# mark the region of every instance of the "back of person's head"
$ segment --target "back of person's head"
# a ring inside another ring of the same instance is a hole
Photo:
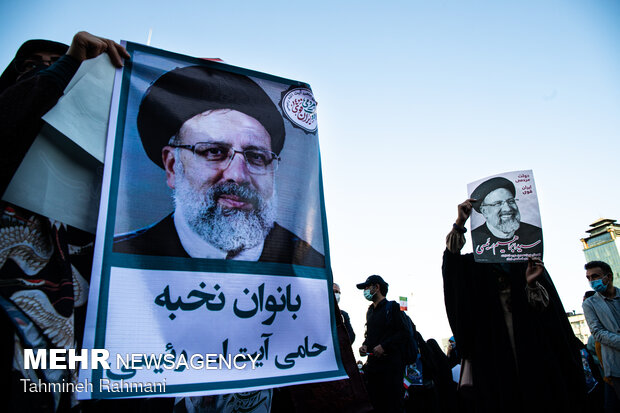
[[[440,403],[446,407],[451,406],[455,402],[454,398],[456,395],[456,384],[453,382],[451,369],[447,355],[442,351],[437,341],[432,338],[426,341],[427,352],[425,361],[425,355],[422,355],[423,363],[430,367],[431,377],[438,385],[442,398],[445,398]],[[443,411],[453,411],[453,408],[448,408]]]
[[[590,269],[597,268],[601,268],[601,269],[605,275],[608,274],[613,274],[613,272],[611,268],[606,262],[600,261],[590,261],[584,265],[584,269],[588,270]]]

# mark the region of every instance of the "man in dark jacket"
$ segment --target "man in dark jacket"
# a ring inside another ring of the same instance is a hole
[[[407,332],[400,314],[400,306],[397,302],[387,300],[388,284],[379,275],[370,275],[364,283],[357,284],[357,288],[364,290],[364,297],[372,302],[367,311],[365,340],[359,350],[361,356],[369,356],[365,372],[368,385],[368,392],[372,403],[377,412],[402,412],[404,405],[404,390],[403,381],[405,366],[402,355],[402,350],[407,338]]]

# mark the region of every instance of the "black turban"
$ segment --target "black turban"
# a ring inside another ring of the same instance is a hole
[[[184,122],[199,114],[209,110],[232,109],[245,114],[259,121],[270,135],[272,151],[279,155],[284,143],[285,131],[282,116],[273,102],[261,87],[246,76],[218,70],[202,66],[190,66],[175,69],[164,74],[151,85],[145,94],[140,105],[137,121],[138,130],[146,153],[153,162],[163,168],[161,150],[179,130]]]
[[[479,185],[471,194],[471,198],[478,200],[472,204],[473,208],[480,213],[480,208],[483,201],[489,193],[493,192],[497,189],[503,188],[507,190],[512,193],[514,198],[516,191],[514,184],[509,180],[505,178],[501,177],[496,177],[488,180]]]

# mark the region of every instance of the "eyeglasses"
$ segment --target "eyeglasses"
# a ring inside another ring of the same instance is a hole
[[[518,199],[512,198],[503,201],[499,201],[489,204],[481,204],[481,206],[486,206],[494,208],[499,208],[503,207],[504,203],[511,207],[515,207],[517,204]]]
[[[200,142],[193,145],[177,145],[171,144],[170,147],[190,150],[197,156],[206,161],[207,165],[213,168],[226,169],[229,167],[237,153],[242,154],[249,172],[256,175],[261,175],[271,173],[276,171],[281,159],[276,153],[269,151],[258,149],[236,150],[231,146],[219,143]]]

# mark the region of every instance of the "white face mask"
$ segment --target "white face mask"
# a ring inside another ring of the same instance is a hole
[[[339,304],[341,294],[339,293],[334,293],[334,294],[336,298],[336,300]]]

